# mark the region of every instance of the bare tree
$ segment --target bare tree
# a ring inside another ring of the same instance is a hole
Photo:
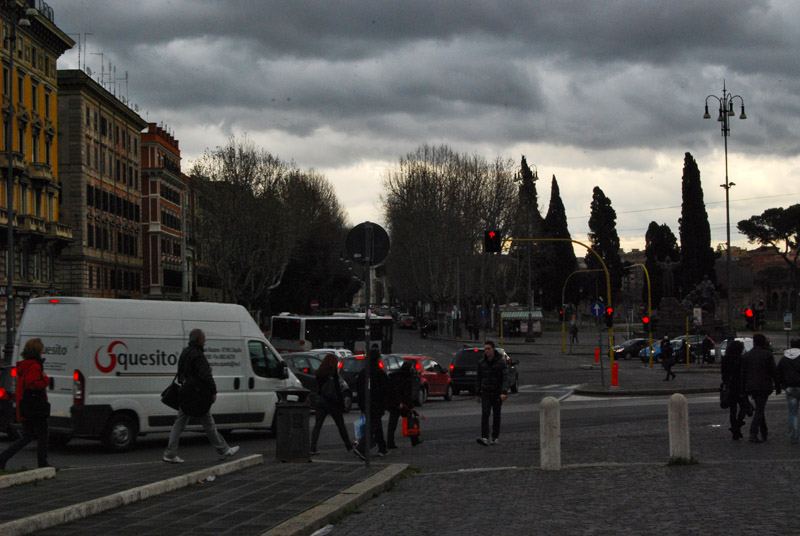
[[[386,264],[390,283],[397,297],[409,302],[422,299],[441,306],[455,303],[457,288],[465,299],[505,294],[502,282],[496,284],[499,275],[494,267],[498,260],[481,254],[480,249],[484,230],[489,228],[507,231],[516,195],[513,179],[513,165],[510,159],[489,162],[477,155],[458,154],[446,146],[433,147],[425,145],[402,158],[385,176],[384,210],[392,241],[392,248]]]
[[[257,148],[245,138],[238,140],[232,136],[227,145],[208,152],[192,169],[192,174],[199,179],[201,186],[198,238],[203,257],[218,280],[227,299],[249,308],[269,290],[279,285],[293,250],[298,235],[292,227],[296,223],[288,209],[287,194],[291,181],[291,166],[264,150]]]

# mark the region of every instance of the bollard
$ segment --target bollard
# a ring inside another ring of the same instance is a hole
[[[599,348],[595,348],[595,363],[599,363]]]
[[[560,423],[560,406],[558,400],[553,397],[545,397],[540,404],[540,464],[542,470],[560,470],[561,466]]]
[[[689,425],[688,412],[688,402],[684,395],[675,392],[670,398],[668,404],[668,416],[670,457],[683,459],[687,460],[691,459],[690,450]]]
[[[611,376],[611,386],[614,387],[618,387],[618,373],[619,363],[615,361],[612,365]]]

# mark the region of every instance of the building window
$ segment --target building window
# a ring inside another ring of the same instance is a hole
[[[32,162],[40,162],[39,154],[40,150],[40,132],[35,129],[32,133]]]
[[[87,105],[85,110],[86,114],[85,118],[87,129],[91,130],[91,118],[90,120],[91,115],[91,111],[89,106]]]
[[[41,254],[37,252],[33,254],[32,265],[32,277],[34,281],[40,281],[42,273],[41,272]]]
[[[38,83],[32,82],[32,88],[31,92],[32,100],[32,111],[38,111],[38,104],[39,88]]]
[[[19,75],[18,80],[18,101],[22,99],[22,97],[24,94],[24,77]]]
[[[50,110],[51,104],[51,93],[49,90],[45,90],[44,94],[45,98],[44,104],[45,108],[45,118],[50,120],[51,116]]]
[[[4,68],[3,71],[3,89],[4,95],[7,97],[11,97],[9,96],[10,90],[10,79],[9,72],[8,68]]]
[[[49,166],[53,165],[52,164],[52,157],[51,159],[52,151],[52,141],[49,137],[46,139],[45,146],[45,163]]]
[[[19,145],[18,149],[22,156],[25,157],[25,125],[23,124],[18,127]]]

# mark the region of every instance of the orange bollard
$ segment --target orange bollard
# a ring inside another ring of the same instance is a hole
[[[594,362],[597,363],[599,363],[599,348],[595,348],[595,358]]]
[[[618,369],[619,363],[615,361],[612,365],[611,380],[611,386],[613,387],[617,387],[618,385]]]

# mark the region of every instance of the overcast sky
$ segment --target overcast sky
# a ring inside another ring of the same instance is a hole
[[[146,0],[49,0],[58,26],[81,43],[80,60],[98,80],[103,69],[110,90],[109,61],[116,73],[116,93],[137,104],[145,121],[163,123],[180,142],[184,171],[207,149],[225,144],[230,135],[244,135],[280,158],[323,173],[334,186],[351,222],[382,221],[379,202],[385,170],[421,144],[446,144],[457,152],[525,159],[538,169],[540,206],[546,214],[552,175],[557,177],[573,238],[585,241],[593,186],[600,186],[617,212],[617,227],[624,249],[643,248],[648,222],[666,223],[678,237],[684,153],[691,152],[699,166],[714,246],[725,241],[724,147],[714,99],[708,100],[712,119],[702,120],[707,95],[722,95],[723,79],[729,91],[743,97],[748,119],[740,121],[738,99],[728,142],[733,244],[751,248],[736,231],[736,223],[768,208],[800,203],[800,58],[800,8],[795,0],[461,1],[448,0],[292,1]],[[59,59],[59,68],[79,68],[78,44]]]

